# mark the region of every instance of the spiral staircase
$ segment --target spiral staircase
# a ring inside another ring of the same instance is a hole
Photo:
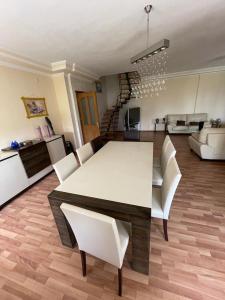
[[[131,94],[132,86],[136,85],[134,84],[139,84],[140,80],[139,74],[136,72],[125,72],[127,73],[122,73],[118,75],[119,79],[120,93],[117,98],[116,103],[112,108],[113,109],[107,109],[105,113],[101,122],[100,132],[103,134],[109,132],[116,131],[118,130],[119,114],[121,108],[126,104],[133,98]]]

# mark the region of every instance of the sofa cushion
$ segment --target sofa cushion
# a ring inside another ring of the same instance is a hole
[[[175,131],[188,131],[188,127],[186,126],[173,126],[172,130]]]
[[[192,114],[187,114],[187,123],[194,122],[207,121],[208,117],[208,114],[206,113],[196,113]]]
[[[189,125],[189,130],[190,132],[194,132],[199,131],[199,126],[196,126],[192,125],[194,126]]]
[[[189,126],[199,126],[199,122],[194,121],[190,121],[189,124]]]
[[[177,120],[176,125],[177,126],[185,126],[185,121],[183,120]]]
[[[203,128],[200,132],[199,138],[199,142],[202,142],[200,143],[206,144],[207,142],[207,136],[208,134],[212,134],[225,133],[225,128]]]
[[[174,114],[172,115],[167,115],[167,120],[169,124],[174,123],[172,124],[176,124],[177,120],[182,120],[186,122],[186,114]]]

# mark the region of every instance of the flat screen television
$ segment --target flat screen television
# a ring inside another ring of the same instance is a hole
[[[136,107],[132,108],[129,108],[126,113],[125,118],[125,123],[126,129],[131,128],[135,128],[135,124],[136,125],[140,123],[140,107]]]

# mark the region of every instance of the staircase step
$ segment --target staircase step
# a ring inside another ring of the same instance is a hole
[[[119,73],[119,78],[122,79],[126,79],[127,77],[125,73],[121,73],[120,75]]]
[[[114,112],[107,113],[107,111],[104,115],[104,117],[110,117],[113,113]]]
[[[128,85],[129,83],[127,79],[120,79],[120,84],[123,85]]]
[[[118,130],[119,116],[119,112],[122,107],[132,98],[136,98],[132,96],[131,95],[131,83],[132,85],[139,84],[140,82],[140,77],[138,73],[139,72],[133,71],[135,72],[131,72],[118,74],[119,81],[120,87],[120,95],[115,99],[117,104],[113,105],[112,109],[108,109],[103,116],[100,129],[102,133],[103,132],[114,131]]]
[[[136,78],[140,78],[140,77],[137,71],[133,71],[135,72],[128,72],[128,77],[129,79]]]
[[[121,89],[122,90],[129,90],[130,86],[127,84],[122,84],[120,85]]]

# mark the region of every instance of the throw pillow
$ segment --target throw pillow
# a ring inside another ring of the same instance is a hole
[[[199,124],[199,131],[201,131],[201,130],[204,126],[204,121],[200,121]]]
[[[188,123],[190,124],[188,125],[193,126],[199,126],[199,122],[193,121],[192,121]]]
[[[177,120],[176,126],[185,126],[185,121],[181,120]]]

